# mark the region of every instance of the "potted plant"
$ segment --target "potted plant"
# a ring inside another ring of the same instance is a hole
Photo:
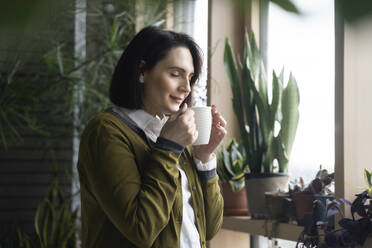
[[[233,139],[225,146],[222,146],[221,151],[218,156],[217,171],[222,188],[223,195],[225,204],[224,205],[224,215],[247,215],[248,213],[247,201],[245,189],[245,182],[244,175],[248,167],[244,163],[245,159],[245,154],[244,147]]]
[[[299,183],[289,190],[289,195],[293,200],[295,208],[295,213],[296,219],[299,225],[304,225],[305,214],[312,212],[313,208],[313,204],[315,200],[320,201],[324,206],[328,200],[334,200],[333,192],[329,188],[334,179],[334,173],[328,173],[328,171],[320,166],[320,168],[315,177],[310,183],[309,185],[305,187],[304,182],[302,178],[300,178]],[[317,219],[322,220],[325,218],[325,208],[320,207],[315,214]]]
[[[357,195],[353,202],[343,199],[328,201],[326,205],[326,209],[327,217],[333,216],[340,213],[341,217],[339,221],[339,229],[335,229],[335,226],[330,226],[328,221],[318,221],[315,214],[311,215],[312,219],[305,223],[304,231],[300,235],[296,247],[302,247],[306,248],[315,247],[334,247],[345,248],[362,247],[364,244],[368,236],[372,235],[372,202],[371,198],[372,180],[372,176],[371,172],[365,169],[364,173],[367,185],[367,189]],[[351,213],[351,219],[344,216],[342,209],[342,204],[349,205]],[[320,201],[316,201],[314,205],[314,211],[322,204]]]
[[[283,222],[287,222],[294,219],[291,209],[293,209],[293,201],[290,197],[288,192],[284,192],[279,190],[280,191],[274,192],[265,192],[265,199],[267,215],[268,218]]]
[[[246,32],[244,42],[244,53],[240,63],[237,64],[230,42],[227,37],[225,44],[224,59],[225,69],[231,86],[233,98],[233,109],[238,121],[242,143],[246,151],[246,158],[245,162],[248,166],[250,171],[246,175],[246,186],[250,212],[253,217],[261,217],[266,215],[264,193],[279,190],[287,190],[288,184],[287,168],[293,143],[295,138],[299,116],[298,105],[299,107],[299,92],[295,78],[290,73],[288,83],[284,86],[284,76],[283,70],[278,77],[273,71],[272,90],[272,99],[270,102],[268,91],[269,86],[264,66],[253,33],[250,40]],[[274,162],[276,160],[278,165],[275,169]]]

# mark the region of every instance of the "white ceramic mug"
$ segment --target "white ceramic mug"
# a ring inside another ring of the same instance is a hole
[[[196,127],[198,131],[198,135],[197,140],[192,144],[195,145],[201,145],[208,144],[209,142],[211,132],[212,124],[212,118],[211,107],[209,106],[199,106],[195,107],[191,107],[195,114],[194,117],[195,117]]]

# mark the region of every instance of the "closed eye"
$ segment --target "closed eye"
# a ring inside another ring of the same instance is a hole
[[[174,77],[179,77],[180,75],[180,73],[178,72],[171,72],[171,76]]]

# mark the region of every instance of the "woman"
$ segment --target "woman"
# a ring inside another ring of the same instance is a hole
[[[223,203],[216,174],[216,160],[214,152],[226,133],[225,127],[226,122],[213,105],[212,107],[213,125],[209,144],[191,147],[198,135],[191,106],[192,88],[200,75],[202,62],[198,46],[189,36],[153,27],[147,27],[140,31],[130,43],[117,64],[110,87],[110,98],[114,107],[94,117],[87,125],[81,138],[78,167],[81,186],[83,247],[193,247],[206,247],[206,241],[212,238],[221,227],[223,215]]]

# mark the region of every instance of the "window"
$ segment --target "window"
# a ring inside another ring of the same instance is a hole
[[[290,71],[295,75],[300,92],[300,104],[299,108],[300,116],[296,137],[292,150],[289,167],[290,181],[303,176],[305,183],[309,183],[315,175],[320,165],[330,171],[334,172],[334,126],[334,53],[335,49],[334,26],[334,0],[315,0],[309,1],[293,0],[303,14],[299,16],[291,14],[270,3],[268,18],[268,43],[267,57],[269,77],[274,69],[278,74],[284,66],[286,79]],[[296,243],[289,241],[277,240],[279,247],[294,247]]]
[[[176,31],[180,32],[184,32],[192,36],[203,52],[203,64],[202,73],[197,84],[194,86],[193,95],[194,105],[202,106],[207,104],[207,68],[208,36],[208,32],[205,31],[208,30],[208,1],[202,0],[189,0],[185,1],[174,1],[174,27]]]
[[[303,14],[299,16],[294,15],[284,11],[273,4],[269,4],[268,45],[268,71],[270,77],[273,69],[279,74],[283,66],[288,77],[290,71],[295,75],[300,91],[300,104],[299,108],[300,118],[295,141],[292,151],[289,169],[291,179],[302,176],[306,183],[312,179],[320,165],[330,171],[334,171],[334,49],[334,8],[332,0],[315,0],[311,1],[295,0],[295,2]]]

